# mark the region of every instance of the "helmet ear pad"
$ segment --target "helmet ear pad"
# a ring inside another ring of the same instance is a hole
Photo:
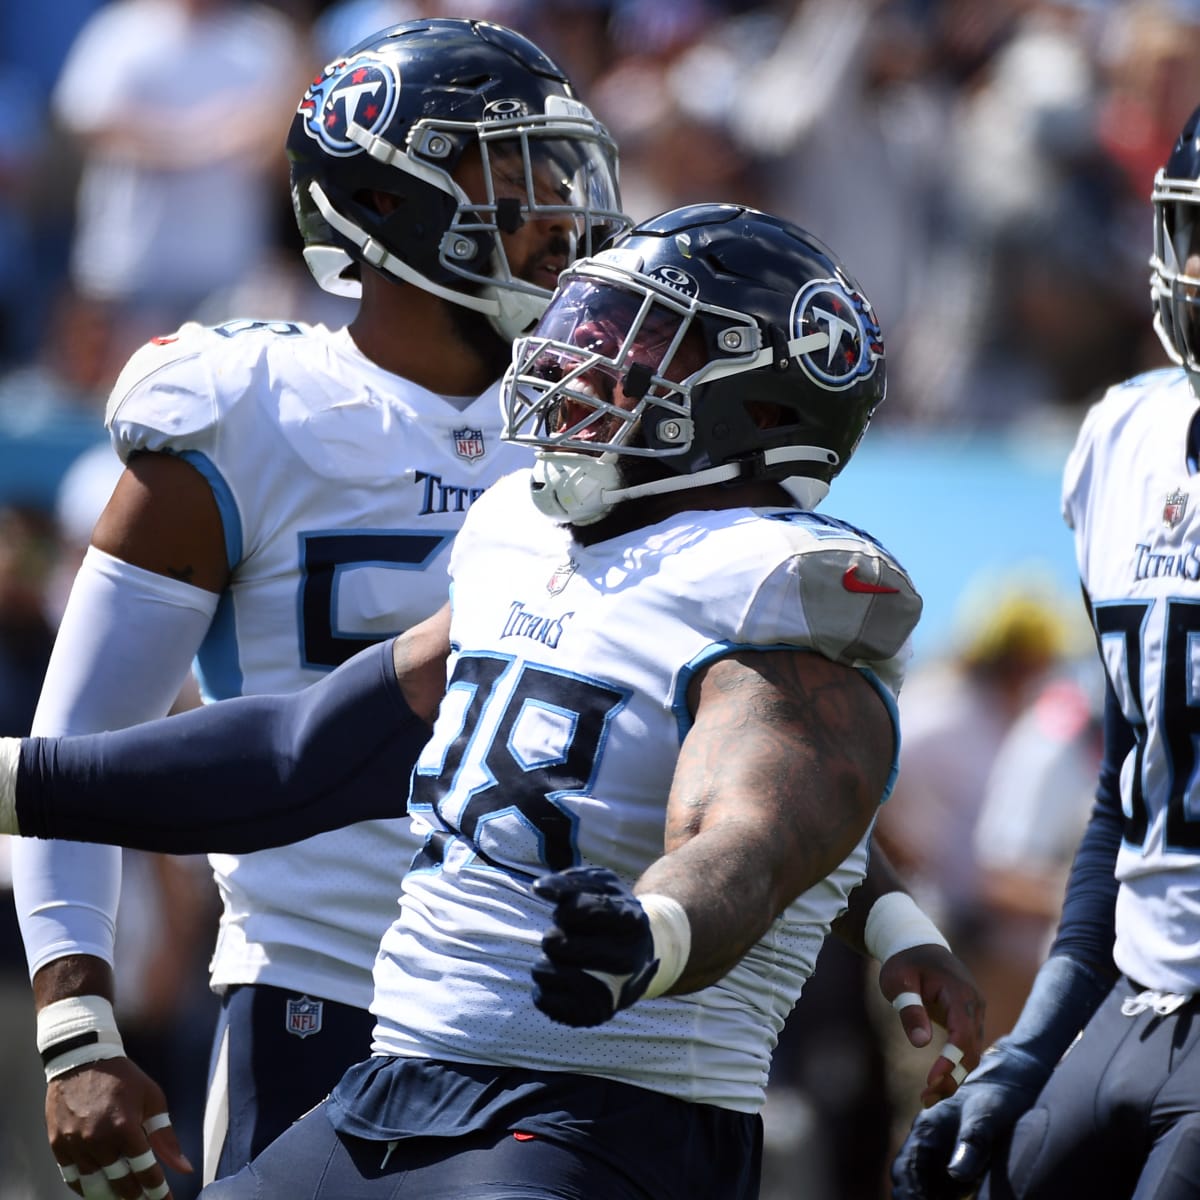
[[[409,178],[404,193],[386,192],[388,212],[380,212],[375,193],[357,193],[353,200],[361,210],[364,227],[377,232],[384,245],[393,248],[406,263],[431,280],[461,289],[464,285],[462,278],[445,265],[447,258],[460,268],[479,274],[489,274],[494,244],[493,235],[486,231],[457,232],[453,227],[460,201],[451,194],[421,180]]]
[[[650,405],[641,418],[642,435],[648,448],[663,453],[663,462],[679,473],[690,473],[721,462],[747,457],[763,446],[762,428],[755,419],[748,404],[741,401],[739,384],[719,381],[710,384],[698,383],[693,387],[691,408],[693,427],[692,450],[682,454],[670,452],[678,449],[678,438],[669,436],[672,425],[678,426],[678,415],[670,410]]]
[[[679,443],[659,434],[679,419],[675,413],[651,405],[641,419],[642,435],[649,449],[663,452],[662,462],[680,473],[692,473],[722,462],[750,459],[765,449],[819,439],[822,431],[808,428],[808,423],[792,402],[771,400],[770,391],[784,389],[778,377],[785,371],[799,369],[789,362],[785,367],[770,365],[732,379],[696,384],[692,390],[691,418],[693,423],[692,451],[682,454],[669,453]],[[824,477],[833,475],[823,465],[807,464],[794,469]],[[752,399],[746,395],[747,391],[757,394]]]

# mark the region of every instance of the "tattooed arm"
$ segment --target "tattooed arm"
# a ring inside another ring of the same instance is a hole
[[[856,671],[808,651],[743,652],[717,661],[694,682],[689,698],[695,719],[680,753],[668,806],[664,856],[651,865],[636,885],[635,893],[669,895],[685,908],[691,928],[691,943],[686,965],[670,992],[688,992],[709,985],[730,970],[792,900],[835,869],[862,838],[878,808],[892,763],[894,736],[891,718],[874,688]]]

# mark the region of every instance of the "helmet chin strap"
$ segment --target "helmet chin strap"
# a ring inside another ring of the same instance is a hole
[[[745,477],[752,473],[751,464],[743,462],[722,464],[689,474],[668,477],[629,487],[620,487],[619,457],[614,453],[592,456],[573,451],[539,450],[531,481],[533,500],[541,512],[559,522],[580,525],[592,524],[607,515],[616,504],[630,500],[683,491]],[[762,464],[769,467],[785,463],[814,462],[836,465],[838,456],[828,449],[812,446],[788,446],[769,449],[762,453]],[[800,506],[807,509],[813,508],[828,494],[829,486],[826,482],[801,476],[788,476],[779,481]]]

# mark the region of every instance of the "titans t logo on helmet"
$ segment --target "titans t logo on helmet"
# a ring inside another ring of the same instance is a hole
[[[829,278],[811,281],[798,293],[794,302],[791,323],[794,338],[823,332],[830,338],[827,348],[798,357],[799,365],[813,381],[830,390],[841,390],[872,375],[883,352],[882,334],[868,301],[860,292],[848,289],[839,279]]]
[[[304,118],[304,127],[307,134],[319,142],[327,153],[337,156],[349,156],[363,151],[362,145],[348,136],[348,125],[352,121],[371,134],[387,126],[394,112],[401,83],[392,64],[369,52],[331,63],[310,85],[297,110]]]

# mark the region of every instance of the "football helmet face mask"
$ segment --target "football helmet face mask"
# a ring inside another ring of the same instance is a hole
[[[1151,293],[1154,310],[1154,327],[1170,360],[1187,369],[1195,381],[1200,375],[1200,109],[1196,110],[1186,123],[1165,166],[1155,176],[1152,194],[1154,214],[1154,242],[1151,260]]]
[[[402,23],[371,37],[327,66],[309,85],[293,119],[287,140],[293,204],[308,266],[321,287],[336,294],[359,296],[362,264],[484,315],[506,341],[531,325],[545,308],[558,270],[630,225],[620,208],[615,145],[603,127],[577,98],[567,77],[532,42],[503,27],[479,21],[434,19]],[[385,212],[376,209],[374,191],[393,197]]]
[[[564,271],[552,303],[534,331],[517,340],[504,386],[505,439],[537,448],[533,485],[536,504],[555,519],[583,526],[600,519],[621,501],[744,478],[779,479],[803,508],[817,505],[854,451],[886,389],[882,335],[869,300],[828,249],[804,230],[776,217],[734,205],[697,205],[673,211],[636,227],[602,252]],[[639,482],[629,487],[627,464],[652,459],[658,470],[636,469]]]

